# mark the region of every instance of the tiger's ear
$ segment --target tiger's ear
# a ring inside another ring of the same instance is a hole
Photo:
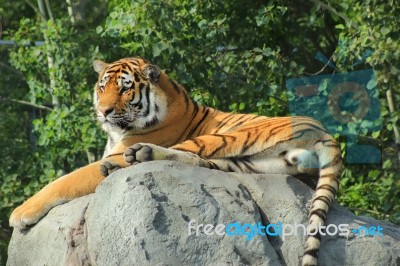
[[[95,71],[99,74],[101,74],[104,69],[109,65],[103,61],[99,60],[95,60],[94,62],[93,60],[93,67]]]
[[[158,67],[154,65],[149,64],[145,66],[142,72],[143,75],[149,80],[154,83],[157,83],[159,79],[161,73],[159,68]]]

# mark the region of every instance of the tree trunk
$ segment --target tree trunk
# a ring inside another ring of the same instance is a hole
[[[44,36],[47,53],[47,61],[49,73],[50,87],[50,92],[52,96],[52,104],[54,108],[59,108],[60,104],[59,99],[55,92],[56,82],[55,84],[54,62],[54,58],[48,48],[51,45],[48,37],[45,31],[43,34]],[[48,0],[46,0],[46,4],[43,0],[38,0],[38,5],[39,11],[41,14],[42,20],[46,22],[49,20],[53,22],[54,22],[50,4],[49,4]]]
[[[400,163],[400,135],[397,127],[395,122],[393,120],[393,127],[395,139],[396,147],[398,155],[399,161]],[[391,114],[395,111],[394,106],[392,94],[392,90],[390,89],[386,91],[387,100],[388,102],[389,110]]]

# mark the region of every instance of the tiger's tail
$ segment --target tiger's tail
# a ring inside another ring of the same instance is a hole
[[[308,218],[308,223],[311,228],[308,232],[306,243],[302,260],[302,265],[305,266],[317,265],[317,259],[319,251],[321,239],[319,228],[325,224],[328,211],[335,197],[338,190],[342,164],[341,153],[340,147],[333,138],[318,141],[315,145],[316,153],[318,157],[319,167],[319,178],[313,198],[312,198],[310,210]]]

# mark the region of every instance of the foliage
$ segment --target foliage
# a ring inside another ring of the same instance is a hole
[[[110,61],[127,56],[141,56],[149,59],[186,87],[196,101],[232,112],[251,112],[269,116],[292,115],[299,111],[290,108],[291,96],[286,86],[287,79],[302,77],[311,78],[334,73],[350,73],[357,70],[374,69],[377,81],[366,80],[365,86],[379,89],[380,114],[379,120],[367,121],[352,129],[361,144],[370,144],[382,150],[382,164],[345,164],[339,198],[340,203],[360,214],[366,214],[400,224],[400,190],[398,149],[394,133],[398,118],[398,108],[389,109],[386,93],[390,88],[396,104],[400,101],[399,73],[400,49],[398,20],[400,9],[394,0],[383,2],[376,0],[357,1],[345,0],[340,2],[312,0],[304,3],[278,0],[250,1],[178,1],[174,0],[162,1],[145,0],[129,1],[74,1],[73,14],[67,12],[66,2],[53,1],[50,13],[41,15],[28,4],[16,1],[0,8],[2,22],[3,34],[2,39],[14,40],[17,45],[11,48],[0,47],[1,64],[0,89],[0,146],[4,162],[0,174],[0,224],[5,232],[0,231],[0,265],[5,255],[5,243],[9,235],[7,218],[11,210],[50,181],[101,156],[104,137],[91,117],[92,87],[97,77],[90,67],[94,58]],[[307,100],[307,105],[315,108],[315,115],[324,120],[319,110],[325,109],[324,103]],[[345,128],[338,128],[338,135],[345,158],[351,143],[339,135]],[[315,59],[315,54],[324,55],[330,59],[330,65]],[[326,94],[329,87],[321,83],[318,88],[318,96]],[[37,46],[32,44],[43,39],[45,45]],[[370,122],[378,127],[372,131]]]

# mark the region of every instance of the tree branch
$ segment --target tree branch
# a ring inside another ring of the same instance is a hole
[[[309,0],[312,2],[317,5],[321,6],[324,9],[338,16],[343,19],[346,23],[352,25],[350,26],[357,30],[358,29],[358,25],[350,19],[350,18],[343,14],[339,12],[334,8],[332,7],[328,4],[322,2],[318,0]]]
[[[40,11],[30,0],[25,0],[26,3],[37,13],[43,18],[41,19],[46,19],[46,18],[45,14]]]
[[[69,16],[72,24],[74,25],[76,21],[75,22],[75,17],[72,5],[71,0],[66,0],[68,13]]]
[[[45,0],[45,3],[47,11],[49,15],[50,20],[54,20],[54,19],[51,7],[49,1],[50,0]]]
[[[314,73],[303,72],[307,75],[311,76],[315,76],[320,74],[326,69],[328,65],[332,63],[332,61],[334,54],[331,55],[331,56],[324,66],[318,71]]]
[[[49,107],[41,105],[39,105],[32,103],[26,101],[13,99],[5,98],[0,96],[0,101],[7,102],[12,102],[20,104],[29,106],[34,108],[48,111],[52,111],[53,109]]]

